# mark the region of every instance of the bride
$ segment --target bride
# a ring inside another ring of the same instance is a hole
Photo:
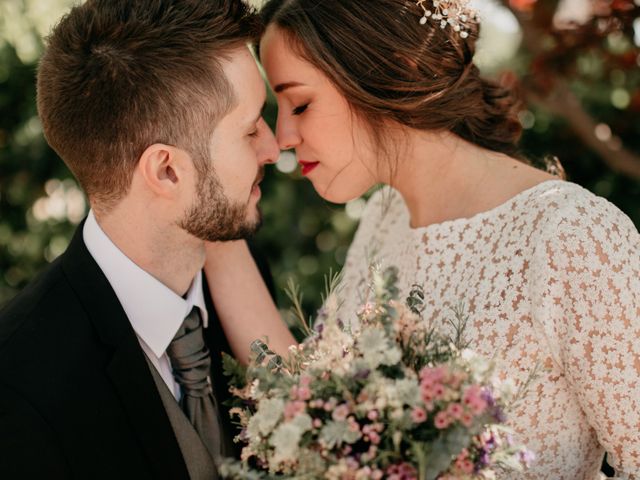
[[[467,336],[476,352],[498,358],[501,373],[522,384],[537,363],[544,369],[509,419],[520,440],[537,454],[533,466],[522,478],[553,480],[595,480],[606,450],[619,478],[640,479],[640,236],[631,221],[613,205],[578,186],[532,167],[518,152],[520,129],[509,92],[480,76],[472,60],[480,25],[463,0],[289,0],[270,0],[262,10],[267,27],[259,46],[259,55],[279,105],[276,137],[282,149],[295,149],[303,173],[323,198],[341,204],[360,196],[376,184],[388,185],[370,199],[348,255],[344,273],[342,319],[352,319],[365,298],[371,259],[399,267],[406,292],[414,282],[422,285],[426,295],[425,319],[444,323],[450,308],[463,303],[469,316]],[[235,292],[212,288],[218,307],[229,310],[227,328],[234,328],[234,320],[270,302],[256,280],[254,302],[239,302]],[[229,269],[220,253],[208,256],[207,276],[213,276]],[[238,272],[238,281],[247,287],[252,281]],[[243,327],[245,345],[251,341],[251,330]],[[238,245],[222,246],[232,252]]]

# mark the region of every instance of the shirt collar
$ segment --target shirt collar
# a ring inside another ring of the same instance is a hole
[[[204,300],[201,270],[194,278],[184,299],[127,257],[111,240],[101,228],[91,210],[83,227],[83,238],[88,250],[105,275],[119,300],[134,330],[140,339],[146,343],[158,358],[163,355],[185,318],[195,306],[199,308],[205,328],[208,323],[208,316]]]

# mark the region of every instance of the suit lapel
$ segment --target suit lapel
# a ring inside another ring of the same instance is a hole
[[[114,349],[113,356],[106,370],[119,396],[150,465],[157,478],[188,479],[188,472],[172,428],[134,331],[111,286],[85,246],[82,236],[83,223],[79,227],[62,259],[62,268],[102,341]]]

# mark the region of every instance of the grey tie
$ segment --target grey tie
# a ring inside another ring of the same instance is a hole
[[[210,376],[210,366],[211,362],[209,351],[204,342],[203,335],[202,321],[197,307],[194,307],[184,321],[167,349],[173,370],[174,377],[181,387],[182,393],[181,406],[186,415],[217,465],[221,458],[221,427],[217,403],[212,391]]]

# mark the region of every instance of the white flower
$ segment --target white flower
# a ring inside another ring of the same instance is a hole
[[[474,361],[477,357],[478,355],[473,350],[466,348],[468,349],[465,349],[461,350],[460,355],[463,360],[470,363]]]
[[[250,390],[250,394],[251,398],[259,398],[260,394],[260,383],[259,379],[255,379],[251,384]]]
[[[348,352],[351,351],[354,340],[352,335],[344,331],[334,318],[330,317],[323,325],[322,335],[316,341],[314,345],[314,351],[312,361],[310,362],[309,369],[314,369],[332,371],[339,375],[343,375],[348,371],[352,357]]]
[[[407,378],[403,379],[395,380],[395,394],[401,404],[406,405],[413,406],[419,403],[421,399],[419,386],[416,380]]]
[[[250,420],[247,427],[247,432],[251,440],[258,440],[260,435],[265,436],[269,435],[283,416],[284,408],[285,404],[283,400],[278,398],[272,399],[264,399],[259,402],[258,410]]]
[[[325,301],[323,306],[325,310],[334,314],[339,310],[340,302],[338,297],[334,291],[333,293],[329,295]]]
[[[467,364],[471,372],[474,381],[478,382],[482,382],[486,379],[487,375],[493,368],[493,363],[484,357],[469,349],[465,349],[460,352],[461,357]]]
[[[370,369],[375,369],[381,365],[393,365],[397,363],[401,360],[401,351],[394,345],[390,345],[389,340],[383,331],[377,328],[368,328],[363,330],[357,339],[358,349],[361,353],[364,361]]]
[[[320,440],[327,448],[332,448],[343,443],[353,443],[361,437],[361,432],[351,430],[349,424],[345,421],[335,421],[331,420],[325,425],[320,433]]]
[[[308,414],[299,414],[290,421],[282,424],[277,427],[270,439],[270,443],[274,448],[274,454],[271,460],[273,464],[277,465],[283,462],[294,462],[297,457],[299,449],[299,443],[304,433],[311,429],[312,425],[312,421]]]
[[[512,398],[515,394],[517,389],[515,383],[512,378],[508,378],[499,382],[496,381],[497,385],[496,390],[500,392],[500,395],[505,401]]]

